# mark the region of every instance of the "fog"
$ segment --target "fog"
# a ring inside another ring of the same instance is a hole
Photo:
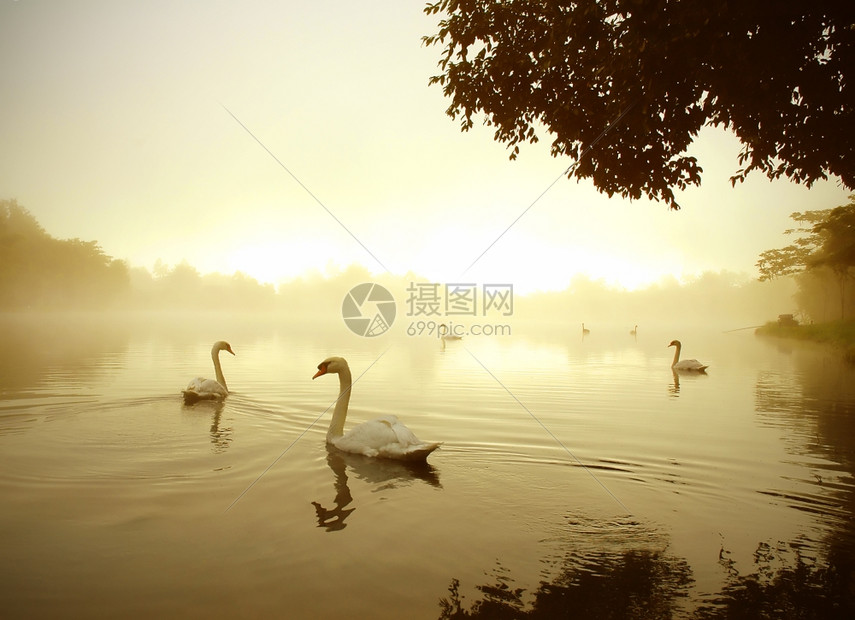
[[[57,240],[41,227],[30,213],[14,201],[3,201],[0,222],[0,310],[8,312],[110,311],[118,313],[269,314],[288,321],[313,320],[342,321],[342,303],[350,288],[365,282],[376,282],[388,290],[396,302],[397,320],[432,322],[455,321],[460,325],[483,324],[538,324],[576,329],[584,322],[590,327],[607,325],[615,329],[686,324],[712,325],[734,329],[760,324],[785,313],[797,313],[794,278],[761,282],[749,275],[726,271],[708,272],[684,282],[668,277],[649,287],[629,291],[578,275],[564,291],[520,294],[511,282],[493,283],[503,288],[508,299],[501,309],[489,307],[483,283],[431,281],[418,274],[374,274],[358,264],[339,269],[332,264],[274,287],[243,273],[202,273],[186,261],[170,266],[159,260],[152,271],[107,256],[96,241]],[[470,303],[460,311],[447,313],[453,292],[468,294]],[[806,284],[801,291],[801,298],[812,294]],[[424,304],[426,292],[433,296],[433,304]]]

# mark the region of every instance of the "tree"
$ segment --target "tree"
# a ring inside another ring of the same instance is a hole
[[[537,143],[543,130],[552,135],[551,155],[572,157],[576,163],[567,170],[568,177],[590,178],[599,191],[636,199],[645,195],[679,209],[672,190],[700,184],[702,168],[686,151],[703,126],[719,126],[732,130],[743,144],[732,184],[756,169],[772,179],[783,177],[808,185],[836,174],[849,189],[855,186],[855,86],[851,79],[855,61],[855,3],[829,0],[720,0],[505,0],[440,0],[425,7],[427,15],[441,15],[437,33],[423,38],[425,45],[441,45],[440,74],[431,78],[452,101],[446,112],[467,131],[482,112],[485,124],[495,128],[494,139],[511,149],[511,160],[518,156],[520,143]]]
[[[845,318],[845,302],[846,282],[851,277],[850,268],[855,267],[855,194],[850,199],[850,204],[833,209],[825,220],[814,226],[814,231],[823,237],[823,243],[817,255],[811,258],[809,264],[810,268],[827,267],[833,272],[839,286],[841,318]]]
[[[72,308],[94,308],[107,306],[126,293],[129,287],[128,267],[125,262],[108,257],[96,242],[77,239],[59,240],[49,235],[29,212],[14,200],[0,200],[0,310]]]
[[[788,235],[796,234],[803,235],[795,240],[793,244],[779,249],[768,250],[760,254],[760,258],[756,264],[760,273],[759,281],[765,281],[796,274],[802,272],[811,263],[811,258],[819,249],[822,244],[822,237],[815,227],[826,220],[832,211],[828,209],[819,211],[795,212],[790,216],[795,222],[806,225],[784,231]]]
[[[832,273],[839,289],[840,309],[840,317],[845,318],[846,302],[846,284],[851,275],[850,271],[855,265],[855,195],[851,195],[849,204],[830,209],[791,214],[793,221],[808,225],[785,231],[785,234],[797,234],[801,235],[793,244],[779,249],[768,250],[762,253],[757,263],[761,281],[796,274],[808,274],[823,281],[822,271],[826,269]]]

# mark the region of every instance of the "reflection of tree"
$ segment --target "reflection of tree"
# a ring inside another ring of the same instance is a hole
[[[327,445],[327,463],[334,475],[334,486],[336,494],[334,500],[335,508],[327,508],[318,502],[311,502],[315,508],[319,526],[329,531],[339,531],[346,527],[345,520],[356,510],[356,506],[348,508],[353,500],[348,484],[348,467],[359,479],[378,486],[382,489],[389,489],[421,480],[435,487],[440,487],[439,477],[434,467],[426,463],[415,463],[375,458],[342,452]]]
[[[495,584],[476,586],[484,596],[472,604],[468,610],[462,608],[458,579],[452,579],[448,597],[440,601],[441,619],[484,618],[667,618],[673,615],[693,580],[687,561],[668,554],[659,534],[630,519],[608,521],[572,516],[568,519],[561,559],[556,563],[553,557],[542,557],[542,564],[557,568],[556,577],[541,582],[537,590],[524,600],[525,589],[513,587],[511,577],[504,573],[495,578]]]
[[[448,597],[440,600],[441,619],[447,620],[469,618],[499,619],[512,618],[610,618],[659,619],[673,617],[692,582],[691,570],[685,560],[668,555],[665,551],[647,548],[633,548],[620,550],[621,542],[604,537],[596,541],[604,545],[599,549],[567,554],[557,577],[550,582],[541,582],[529,607],[524,604],[522,588],[513,588],[505,577],[498,578],[495,585],[483,585],[476,587],[484,596],[467,610],[462,609],[458,579],[452,579]],[[629,534],[633,524],[624,524]]]
[[[855,607],[855,534],[855,489],[851,483],[855,470],[855,387],[852,368],[833,355],[794,346],[792,356],[794,373],[758,372],[755,394],[757,415],[765,424],[786,429],[787,450],[804,465],[804,478],[822,501],[821,510],[817,510],[817,500],[806,493],[801,495],[796,506],[812,510],[829,533],[825,539],[821,565],[811,566],[799,558],[773,581],[742,578],[725,593],[730,599],[739,600],[758,591],[781,597],[784,605],[788,596],[801,597],[833,615],[804,617],[836,617],[828,602],[846,600],[850,611]],[[755,597],[744,603],[756,603]]]
[[[754,555],[756,570],[747,576],[740,575],[726,552],[722,553],[722,564],[730,575],[719,596],[712,600],[711,604],[700,607],[694,614],[695,618],[709,619],[724,618],[786,618],[815,619],[852,618],[855,611],[855,583],[851,581],[853,556],[849,555],[847,560],[848,568],[841,571],[841,564],[835,563],[821,567],[805,562],[796,545],[779,544],[776,548],[761,542]],[[776,570],[771,566],[793,552],[795,560]]]
[[[798,618],[802,619],[851,618],[855,612],[855,582],[851,578],[855,554],[849,553],[843,561],[821,567],[805,560],[799,550],[802,540],[774,546],[760,542],[754,555],[755,569],[749,574],[741,576],[726,550],[722,549],[720,562],[727,576],[721,591],[696,601],[687,599],[693,581],[692,572],[686,561],[656,548],[662,545],[649,540],[634,544],[633,539],[646,535],[633,523],[614,524],[614,536],[597,535],[593,527],[584,533],[590,539],[583,543],[571,543],[582,547],[566,554],[555,578],[542,582],[526,603],[524,588],[515,587],[505,570],[495,577],[493,583],[476,586],[482,596],[464,610],[459,579],[452,579],[448,596],[440,600],[440,620],[482,619],[499,620],[507,619],[598,618],[658,619],[681,617],[703,620],[725,618]],[[615,535],[623,531],[622,541]]]

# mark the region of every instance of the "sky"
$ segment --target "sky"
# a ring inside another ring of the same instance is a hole
[[[607,198],[587,182],[568,180],[562,173],[574,162],[549,156],[549,136],[523,148],[516,162],[481,124],[466,133],[444,113],[450,102],[428,80],[439,72],[440,47],[424,48],[420,37],[436,32],[438,17],[423,14],[424,2],[392,0],[336,1],[173,2],[0,0],[0,199],[17,199],[53,237],[96,240],[107,254],[151,270],[158,260],[171,266],[185,260],[204,273],[241,271],[263,282],[279,283],[312,272],[327,273],[357,262],[374,273],[417,274],[436,282],[512,283],[518,292],[564,289],[578,273],[628,290],[671,277],[686,281],[705,271],[731,271],[753,276],[759,252],[786,244],[791,212],[834,207],[848,202],[849,192],[834,179],[807,187],[757,176],[732,188],[739,143],[723,129],[704,129],[691,149],[704,170],[702,187],[676,192],[681,211],[670,211],[664,203]]]

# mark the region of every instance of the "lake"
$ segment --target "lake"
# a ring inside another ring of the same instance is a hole
[[[0,601],[8,618],[286,617],[291,618],[579,618],[849,617],[855,607],[855,370],[828,347],[757,338],[751,330],[726,333],[720,328],[656,328],[586,324],[592,332],[583,338],[577,326],[520,326],[511,336],[469,337],[443,345],[434,337],[408,337],[401,331],[374,338],[358,338],[341,323],[298,325],[263,317],[12,317],[0,321],[5,348],[0,365]],[[312,378],[318,363],[332,354],[347,357],[355,379],[346,428],[380,414],[397,414],[421,439],[444,442],[423,467],[328,451],[324,437],[338,389],[337,377]],[[194,375],[214,377],[209,348],[216,339],[229,340],[236,354],[221,356],[231,394],[224,403],[183,404],[180,392]],[[682,339],[684,355],[710,364],[707,375],[674,375],[670,369],[673,338]]]

